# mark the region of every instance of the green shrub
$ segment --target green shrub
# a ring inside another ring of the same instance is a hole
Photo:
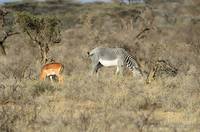
[[[38,96],[46,92],[51,92],[51,93],[55,91],[55,87],[53,85],[46,82],[40,82],[42,83],[38,83],[33,86],[33,94],[32,92],[33,96]]]

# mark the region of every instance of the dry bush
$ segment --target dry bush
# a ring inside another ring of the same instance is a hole
[[[51,92],[55,91],[55,87],[50,84],[49,83],[48,81],[47,83],[45,83],[35,84],[32,88],[33,92],[33,96],[38,96],[44,93],[45,92]]]
[[[24,34],[14,36],[7,41],[6,48],[8,55],[5,57],[0,57],[0,77],[2,81],[0,84],[0,106],[1,118],[0,123],[1,131],[46,131],[50,132],[59,131],[63,132],[68,131],[132,131],[136,132],[145,131],[199,131],[199,106],[200,102],[199,95],[200,90],[199,65],[198,19],[193,16],[188,17],[195,18],[186,25],[179,23],[182,18],[179,13],[181,6],[176,3],[172,8],[168,5],[169,13],[162,9],[164,5],[159,5],[156,10],[153,6],[151,13],[156,17],[151,19],[144,12],[150,8],[130,6],[121,6],[102,4],[92,4],[82,5],[80,9],[63,11],[58,17],[61,18],[66,15],[73,16],[77,23],[71,24],[63,28],[61,44],[52,47],[49,53],[49,57],[64,64],[64,85],[51,84],[48,82],[39,82],[38,77],[41,67],[37,53],[37,47],[28,41]],[[102,68],[98,77],[94,76],[89,76],[90,62],[86,52],[98,46],[113,47],[122,47],[145,64],[144,68],[148,73],[156,60],[168,60],[174,67],[178,68],[178,74],[174,77],[165,76],[157,79],[147,86],[144,80],[138,80],[130,75],[131,72],[127,70],[123,77],[114,75],[115,68]],[[133,19],[133,28],[127,30],[119,28],[121,18],[114,17],[113,14],[119,14],[123,12],[128,14],[120,17],[126,17],[129,29],[131,25],[130,19]],[[85,16],[85,22],[91,16],[89,23],[91,27],[89,28],[79,21],[78,15]],[[148,28],[152,26],[152,29],[145,31],[137,40],[135,37],[138,32],[139,28]],[[138,14],[134,14],[135,9],[141,11],[138,15],[144,18],[143,25],[140,20],[134,21]],[[168,19],[163,16],[164,13],[168,14]],[[176,18],[176,22],[172,22],[172,18]],[[63,17],[64,26],[68,24],[66,23]],[[174,10],[176,14],[169,12]],[[139,27],[140,23],[143,26]]]
[[[20,118],[20,115],[23,115],[20,113],[18,113],[14,110],[8,108],[10,107],[3,106],[2,108],[1,106],[0,114],[1,118],[0,123],[0,130],[3,132],[5,131],[6,132],[6,131],[13,132],[15,131],[15,126],[14,128],[16,120]]]
[[[34,99],[31,93],[31,89],[30,89],[26,86],[31,84],[29,84],[21,82],[19,82],[13,78],[13,79],[6,80],[1,83],[1,90],[0,109],[0,114],[1,118],[0,123],[0,131],[19,131],[24,130],[25,126],[28,127],[29,123],[32,123],[35,119],[36,114],[36,109],[37,105],[35,103],[33,99]]]

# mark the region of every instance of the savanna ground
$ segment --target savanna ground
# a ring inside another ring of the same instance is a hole
[[[200,43],[199,39],[200,33],[200,6],[198,0],[189,1],[175,0],[172,2],[166,0],[161,2],[151,2],[147,4],[140,4],[126,5],[98,3],[89,4],[69,3],[57,3],[53,2],[45,3],[11,3],[3,6],[7,9],[12,10],[12,12],[28,11],[36,15],[55,15],[61,20],[62,26],[62,39],[61,43],[50,46],[48,57],[64,64],[64,85],[52,84],[48,81],[42,82],[38,79],[41,67],[38,47],[33,44],[25,33],[21,33],[8,38],[5,43],[7,56],[0,55],[0,132],[15,132],[34,131],[55,132],[78,131],[97,132],[111,131],[116,132],[128,131],[135,132],[200,132]],[[93,76],[89,76],[90,68],[90,60],[87,56],[87,52],[98,46],[109,47],[123,47],[136,57],[141,64],[144,71],[149,72],[151,68],[156,60],[166,60],[178,69],[178,73],[175,77],[167,76],[158,77],[148,85],[141,79],[134,78],[128,70],[125,71],[124,76],[114,76],[115,68],[101,68],[99,77]]]

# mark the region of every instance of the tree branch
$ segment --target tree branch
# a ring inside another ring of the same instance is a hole
[[[136,35],[136,38],[140,39],[142,34],[151,29],[147,28],[145,28],[145,29],[141,31],[141,32]]]
[[[32,40],[39,44],[42,42],[39,41],[31,35],[31,33],[27,30],[25,31],[30,38]]]
[[[5,40],[9,37],[13,35],[19,34],[19,32],[4,32],[5,34],[4,38],[0,41],[0,43],[2,43],[3,44]]]
[[[11,36],[14,35],[19,34],[19,32],[4,32],[5,35],[1,41],[0,39],[0,49],[2,54],[5,55],[6,55],[6,53],[4,45],[3,45],[6,39]]]

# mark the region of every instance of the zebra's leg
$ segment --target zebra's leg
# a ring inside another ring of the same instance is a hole
[[[123,75],[124,67],[123,65],[119,65],[117,66],[116,75]]]
[[[97,64],[92,64],[92,70],[91,74],[95,74],[94,73],[98,74],[98,70],[103,66],[99,61]]]
[[[118,75],[120,70],[118,69],[120,69],[118,65],[117,68],[117,69],[115,73],[117,75]]]
[[[100,67],[101,68],[102,67],[101,63],[99,61],[98,56],[94,55],[92,57],[91,55],[92,64],[91,68],[92,66],[91,75],[94,75],[92,74],[97,73]]]
[[[119,75],[123,75],[124,68],[123,61],[118,61],[116,73],[116,75],[121,74]]]
[[[92,63],[92,67],[91,74],[92,75],[95,73],[97,73],[97,67],[98,63],[96,64],[97,63]]]

